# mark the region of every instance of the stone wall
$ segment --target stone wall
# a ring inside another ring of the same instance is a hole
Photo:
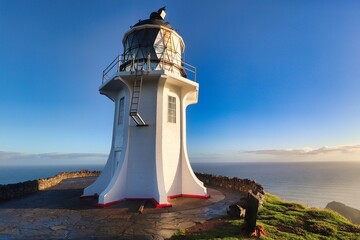
[[[44,190],[54,186],[61,182],[62,180],[72,178],[76,178],[87,177],[98,176],[100,175],[100,171],[96,171],[80,170],[82,171],[74,172],[66,172],[60,173],[53,177],[42,179],[37,180],[38,184],[38,190]]]
[[[259,193],[263,195],[265,195],[264,189],[263,189],[262,185],[258,184],[254,180],[244,179],[236,178],[238,177],[230,178],[225,176],[221,176],[208,174],[200,173],[196,173],[196,175],[199,179],[201,181],[210,186],[212,186],[219,187],[236,191],[246,193],[250,190],[252,190],[252,191],[255,195]]]
[[[37,180],[32,180],[34,181],[28,181],[14,184],[0,185],[0,201],[7,200],[19,197],[33,193],[34,193],[38,191],[38,185]]]
[[[50,188],[61,182],[62,180],[72,178],[88,177],[95,176],[99,176],[100,171],[93,171],[84,170],[76,172],[65,172],[57,174],[53,177],[35,180],[18,183],[14,184],[0,185],[0,201],[9,200],[15,198],[21,197],[26,195]]]
[[[53,177],[13,184],[0,185],[0,201],[2,201],[24,196],[33,193],[50,188],[56,185],[65,179],[74,178],[88,177],[95,176],[99,176],[100,171],[91,171],[83,170],[76,172],[66,172],[60,173]],[[218,187],[232,190],[240,192],[246,193],[251,189],[255,195],[259,193],[263,195],[265,194],[262,185],[259,184],[252,180],[246,179],[241,179],[236,177],[230,178],[225,176],[221,176],[201,173],[196,173],[196,175],[201,181],[210,186]]]

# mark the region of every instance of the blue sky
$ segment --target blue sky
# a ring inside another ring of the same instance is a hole
[[[104,163],[110,149],[113,117],[113,103],[98,93],[102,71],[122,49],[121,39],[124,33],[140,19],[146,19],[151,12],[165,5],[168,9],[166,18],[184,39],[186,46],[185,61],[197,67],[197,79],[200,85],[199,103],[188,108],[187,134],[189,154],[192,162],[211,161],[327,161],[360,160],[360,1],[276,1],[238,0],[220,1],[150,1],[142,0],[134,2],[112,1],[54,1],[38,0],[32,1],[0,0],[0,165],[19,164],[82,163]]]

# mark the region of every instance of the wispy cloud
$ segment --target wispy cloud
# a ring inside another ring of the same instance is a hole
[[[360,145],[349,145],[347,146],[336,146],[330,147],[326,146],[319,148],[315,149],[311,148],[291,149],[273,149],[257,150],[241,151],[241,153],[256,154],[263,155],[284,156],[297,156],[312,155],[316,155],[332,153],[360,153]]]
[[[104,163],[108,155],[99,153],[43,153],[37,154],[16,152],[0,151],[0,165],[21,165],[52,164],[50,165],[58,164],[56,165],[63,164],[91,164],[100,163],[100,164]]]

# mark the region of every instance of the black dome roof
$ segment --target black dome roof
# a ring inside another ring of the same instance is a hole
[[[164,26],[169,28],[173,29],[169,22],[165,22],[163,17],[161,16],[161,12],[166,10],[164,6],[162,9],[161,7],[158,11],[150,13],[149,19],[144,20],[140,20],[139,22],[134,25],[134,27],[148,24]]]
[[[145,19],[147,20],[142,20],[138,22],[138,23],[134,25],[134,27],[148,24],[158,25],[167,27],[172,29],[172,27],[169,23],[164,21],[165,20],[155,19]]]

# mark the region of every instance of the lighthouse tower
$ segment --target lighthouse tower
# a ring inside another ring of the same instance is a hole
[[[168,22],[164,21],[165,9],[163,8],[151,14],[149,19],[140,21],[130,28],[123,38],[124,53],[119,56],[104,70],[102,84],[99,89],[100,93],[108,97],[115,105],[112,144],[108,160],[101,174],[93,184],[84,189],[84,196],[99,195],[98,206],[107,206],[128,199],[151,199],[157,207],[164,207],[171,206],[167,199],[181,196],[185,197],[208,198],[207,190],[201,181],[197,179],[189,162],[186,144],[186,109],[188,105],[197,103],[199,85],[196,81],[196,73],[195,68],[183,62],[183,55],[185,46],[182,38],[171,26]]]

